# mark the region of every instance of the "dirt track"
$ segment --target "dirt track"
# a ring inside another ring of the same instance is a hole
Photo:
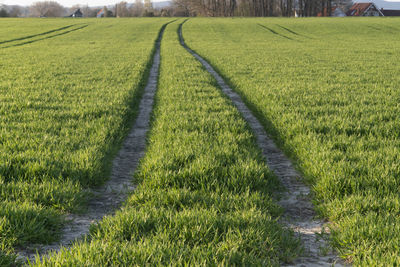
[[[17,251],[22,259],[28,258],[32,261],[35,257],[37,251],[41,256],[50,251],[58,251],[62,247],[68,246],[75,240],[80,238],[89,232],[89,228],[91,224],[102,219],[106,215],[113,214],[121,205],[127,195],[136,188],[132,183],[133,174],[145,152],[146,139],[146,135],[149,129],[150,116],[153,106],[155,93],[157,89],[158,77],[160,62],[160,45],[163,33],[166,26],[165,24],[160,32],[155,45],[155,51],[148,79],[139,107],[139,112],[135,122],[113,162],[110,178],[102,188],[91,189],[89,193],[93,195],[88,204],[87,212],[81,215],[71,214],[67,216],[67,222],[63,231],[61,241],[50,245],[31,245],[23,250]]]
[[[238,109],[251,128],[255,136],[269,167],[277,176],[286,188],[286,192],[278,203],[285,211],[280,221],[295,232],[301,240],[304,248],[304,255],[293,262],[284,266],[342,266],[340,260],[329,248],[326,240],[321,238],[321,233],[324,232],[324,222],[315,218],[315,214],[310,197],[310,189],[302,181],[302,177],[295,169],[292,163],[267,135],[262,125],[245,104],[239,95],[232,90],[225,82],[221,76],[217,73],[209,63],[191,49],[185,44],[182,32],[182,27],[185,22],[180,25],[179,32],[181,45],[190,53],[199,60],[208,72],[214,77],[224,93],[230,98],[233,103]]]
[[[248,123],[254,134],[270,169],[273,170],[287,190],[278,203],[286,210],[280,221],[295,231],[301,239],[304,247],[304,255],[288,266],[328,266],[332,265],[341,266],[338,257],[330,251],[325,249],[328,247],[326,240],[319,238],[324,228],[324,222],[314,218],[315,214],[310,198],[310,190],[302,181],[301,175],[296,171],[291,162],[267,135],[262,125],[242,101],[241,97],[230,88],[208,62],[185,45],[182,33],[182,24],[179,30],[182,45],[195,57],[200,61],[207,70],[217,81],[222,90],[231,100]],[[139,107],[139,114],[119,153],[114,160],[110,179],[102,188],[90,190],[93,195],[88,205],[88,212],[82,215],[76,215],[72,214],[67,217],[69,221],[63,231],[63,235],[60,241],[54,244],[44,246],[40,245],[33,245],[17,252],[24,258],[33,259],[38,251],[41,256],[52,250],[58,251],[62,246],[68,246],[73,241],[88,233],[91,224],[102,219],[106,215],[113,214],[126,198],[127,194],[135,189],[132,183],[132,175],[145,151],[146,135],[149,128],[149,122],[156,90],[160,63],[160,44],[165,27],[162,28],[157,43],[150,74]]]

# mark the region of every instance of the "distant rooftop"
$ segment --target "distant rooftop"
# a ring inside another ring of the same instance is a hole
[[[395,1],[397,2],[392,1],[376,0],[366,1],[368,0],[355,0],[354,3],[358,3],[373,2],[379,9],[383,8],[385,9],[396,10],[400,10],[400,1]]]

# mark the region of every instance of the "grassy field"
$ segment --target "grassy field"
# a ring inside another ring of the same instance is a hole
[[[191,19],[183,26],[183,34],[188,45],[211,63],[241,95],[263,123],[266,129],[295,161],[314,189],[316,202],[320,215],[332,221],[332,244],[339,250],[340,254],[356,265],[378,265],[389,266],[400,263],[399,249],[400,239],[400,199],[399,195],[400,181],[400,60],[400,20],[391,18],[359,18],[330,19]]]
[[[57,240],[60,228],[63,222],[62,214],[84,209],[87,194],[85,188],[101,184],[108,177],[111,158],[128,129],[134,116],[150,62],[155,40],[162,25],[168,21],[167,19],[113,20],[79,20],[80,26],[73,26],[74,32],[68,28],[38,36],[38,34],[71,25],[76,20],[22,20],[8,19],[0,21],[9,27],[7,32],[1,27],[0,40],[21,39],[16,41],[0,44],[0,143],[0,251],[0,266],[11,259],[4,254],[10,254],[15,248],[22,247],[28,243],[47,243]],[[6,48],[8,44],[25,44]],[[80,29],[81,25],[87,25]]]
[[[300,252],[299,243],[290,231],[284,230],[275,220],[282,210],[271,201],[271,194],[279,188],[279,183],[266,167],[252,134],[238,112],[217,88],[213,79],[191,55],[179,45],[177,30],[179,24],[175,23],[168,26],[164,35],[161,52],[161,70],[151,131],[148,141],[149,146],[134,179],[139,186],[120,211],[114,216],[108,217],[91,229],[90,241],[75,244],[71,250],[66,249],[32,266],[83,265],[100,266],[113,265],[117,266],[170,265],[206,266],[213,265],[277,265],[283,261],[290,261]]]
[[[266,130],[295,162],[312,188],[316,208],[320,216],[331,221],[331,244],[353,265],[391,266],[400,264],[400,103],[400,18],[309,18],[305,19],[259,18],[197,18],[188,20],[183,26],[183,34],[187,45],[209,61],[241,96],[263,124]],[[219,89],[216,82],[192,56],[179,44],[177,30],[181,20],[167,26],[161,48],[161,71],[146,153],[133,179],[138,187],[119,211],[91,227],[90,235],[86,239],[30,265],[37,266],[176,265],[278,265],[292,260],[303,253],[300,242],[277,221],[283,210],[272,201],[272,196],[283,189],[265,163],[246,122]],[[15,250],[31,243],[50,243],[58,239],[67,213],[85,212],[88,188],[100,185],[109,177],[111,161],[134,119],[154,50],[154,44],[161,27],[171,19],[1,19],[0,38],[0,203],[0,266],[12,265]]]
[[[68,19],[52,19],[48,20],[28,19],[1,19],[0,38],[0,47],[16,44],[24,40],[27,41],[37,37],[43,37],[51,34],[63,32],[63,30],[71,29],[75,26],[85,24],[80,21],[75,21]]]

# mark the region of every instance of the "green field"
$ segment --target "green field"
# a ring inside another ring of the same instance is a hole
[[[303,19],[259,18],[216,19],[196,18],[183,23],[183,35],[188,46],[210,62],[252,110],[267,131],[293,160],[313,190],[313,199],[318,214],[330,222],[332,245],[340,256],[355,265],[400,265],[400,195],[400,19],[382,18],[313,18]],[[300,241],[277,220],[283,211],[273,198],[284,189],[265,163],[251,131],[239,112],[221,92],[212,76],[179,43],[177,29],[184,19],[168,25],[161,43],[161,65],[158,88],[145,155],[132,179],[138,186],[119,211],[92,226],[88,238],[36,262],[32,266],[220,265],[265,266],[289,263],[303,254]],[[111,161],[134,120],[151,63],[155,42],[162,25],[174,19],[44,19],[0,19],[0,136],[0,265],[11,265],[18,249],[33,243],[45,244],[59,240],[65,213],[84,213],[88,189],[100,185],[109,177]]]
[[[51,35],[57,33],[61,33],[65,29],[73,29],[75,25],[84,25],[85,23],[78,22],[69,20],[53,19],[45,22],[43,20],[33,19],[26,19],[22,20],[12,19],[2,19],[1,23],[0,34],[0,44],[2,48],[6,44],[11,45],[20,43],[24,40],[26,41],[31,40],[38,37],[43,37]]]
[[[115,152],[129,127],[136,110],[137,103],[150,62],[155,40],[161,27],[167,20],[163,19],[143,20],[133,22],[128,20],[99,21],[93,20],[79,20],[79,25],[88,25],[85,28],[43,40],[39,39],[70,31],[67,29],[17,41],[0,44],[0,103],[0,231],[0,249],[7,254],[17,247],[22,247],[28,243],[47,243],[57,240],[62,221],[62,214],[66,212],[76,212],[83,209],[86,198],[85,188],[100,184],[108,177],[110,158]],[[9,26],[9,32],[14,33],[21,30],[18,36],[1,32],[0,39],[4,40],[17,39],[33,35],[49,31],[77,23],[71,20],[10,20],[0,21]],[[30,27],[30,22],[38,28]]]
[[[183,34],[188,45],[209,61],[242,96],[267,129],[294,160],[313,188],[319,214],[332,222],[332,242],[341,254],[357,265],[391,265],[400,262],[399,250],[400,238],[400,104],[400,20],[389,18],[310,19],[235,19],[231,20],[215,19],[200,19],[188,21],[183,28]]]
[[[279,215],[280,209],[271,202],[270,194],[277,189],[277,182],[265,166],[251,134],[239,114],[227,100],[222,96],[210,75],[202,69],[199,63],[179,45],[177,31],[178,23],[167,26],[162,43],[161,55],[162,61],[152,129],[148,140],[149,146],[135,178],[136,183],[140,185],[121,211],[114,216],[105,218],[102,223],[91,229],[91,242],[77,244],[70,250],[65,250],[49,259],[37,264],[37,266],[82,265],[89,263],[95,266],[118,265],[180,265],[262,265],[278,264],[280,260],[289,260],[296,255],[298,245],[291,233],[283,230],[274,219]]]

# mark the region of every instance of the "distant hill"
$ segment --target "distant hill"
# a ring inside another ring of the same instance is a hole
[[[153,2],[153,6],[155,9],[159,9],[171,6],[172,5],[172,1],[164,1],[160,2]]]
[[[388,9],[393,9],[400,10],[400,2],[395,2],[380,0],[372,0],[370,1],[366,0],[362,1],[361,0],[357,1],[353,1],[357,3],[367,2],[371,2],[375,3],[375,4],[380,10],[381,8]]]

